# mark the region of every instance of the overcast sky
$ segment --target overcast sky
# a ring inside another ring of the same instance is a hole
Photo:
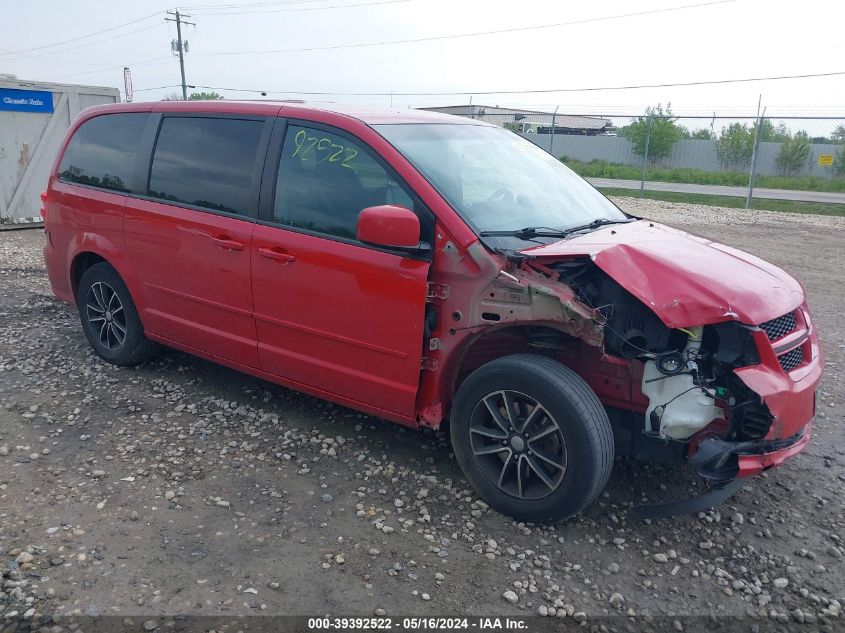
[[[188,0],[199,4],[183,8],[197,24],[182,31],[191,48],[186,57],[187,83],[210,86],[228,98],[259,98],[255,93],[236,93],[225,88],[266,89],[275,98],[306,98],[295,91],[384,93],[536,90],[664,83],[845,71],[844,1],[738,0],[646,15],[601,19],[619,15],[700,4],[697,0],[605,0],[601,2],[546,0],[247,0],[225,4],[226,0]],[[27,79],[123,87],[122,66],[131,66],[136,100],[157,100],[178,91],[179,67],[169,50],[176,26],[164,21],[164,12],[174,6],[158,0],[145,2],[76,0],[64,2],[2,0],[3,38],[0,48],[0,71]],[[676,113],[755,113],[759,93],[771,114],[845,114],[845,75],[831,77],[715,86],[513,95],[473,95],[473,104],[528,107],[600,114],[638,112],[648,104],[671,102]],[[222,53],[312,48],[423,38],[598,19],[594,21],[507,33],[380,46],[239,54]],[[393,106],[467,104],[470,96],[396,96],[392,97]],[[390,96],[351,96],[338,94],[310,99],[390,105]],[[83,39],[74,39],[132,21],[136,22]],[[72,39],[64,45],[41,47]]]

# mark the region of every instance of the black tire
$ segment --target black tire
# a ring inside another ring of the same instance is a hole
[[[133,300],[125,284],[117,272],[109,264],[101,262],[90,267],[83,273],[77,291],[77,304],[83,329],[90,344],[99,356],[110,363],[120,366],[134,366],[149,359],[156,352],[157,346],[145,337],[143,327]]]
[[[525,354],[502,357],[479,368],[468,377],[458,390],[452,408],[450,433],[456,457],[467,479],[483,500],[496,509],[518,520],[541,523],[563,520],[580,512],[600,494],[609,479],[614,457],[613,434],[607,414],[595,393],[578,375],[558,362],[546,357]],[[499,429],[510,420],[525,427],[514,432]],[[504,410],[514,409],[514,415],[505,420]],[[540,408],[534,416],[531,400]]]

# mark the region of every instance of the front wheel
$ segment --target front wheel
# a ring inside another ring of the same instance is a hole
[[[571,517],[585,508],[600,494],[610,475],[614,454],[612,430],[606,412],[595,394],[585,382],[570,369],[549,358],[531,355],[513,355],[494,360],[473,372],[461,386],[455,398],[450,420],[453,449],[464,474],[481,497],[494,508],[519,520],[535,522],[551,522]]]

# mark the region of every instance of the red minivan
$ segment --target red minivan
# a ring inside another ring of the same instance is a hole
[[[71,126],[44,193],[45,259],[53,292],[78,307],[84,332],[99,357],[123,367],[145,361],[160,343],[402,425],[437,428],[448,420],[456,459],[479,495],[493,507],[521,520],[550,521],[572,516],[592,502],[607,483],[615,454],[687,465],[713,485],[702,497],[640,510],[653,516],[705,508],[729,494],[743,479],[781,463],[807,446],[823,362],[801,284],[781,270],[753,256],[623,212],[563,164],[514,133],[479,121],[419,111],[352,110],[291,102],[140,102],[87,108]]]

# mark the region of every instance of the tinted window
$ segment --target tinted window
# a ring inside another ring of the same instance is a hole
[[[121,191],[129,191],[139,141],[148,117],[147,113],[124,113],[98,116],[85,122],[73,136],[63,157],[59,169],[59,178],[64,181],[90,185]]]
[[[252,177],[264,123],[259,121],[218,118],[166,117],[162,121],[152,162],[149,186],[149,195],[166,200],[190,204],[216,210],[247,215],[253,210]]]
[[[280,223],[340,237],[355,238],[358,214],[365,208],[383,204],[392,204],[414,209],[414,200],[386,170],[356,142],[345,137],[321,130],[298,126],[289,126],[286,132],[278,174],[273,218]]]

